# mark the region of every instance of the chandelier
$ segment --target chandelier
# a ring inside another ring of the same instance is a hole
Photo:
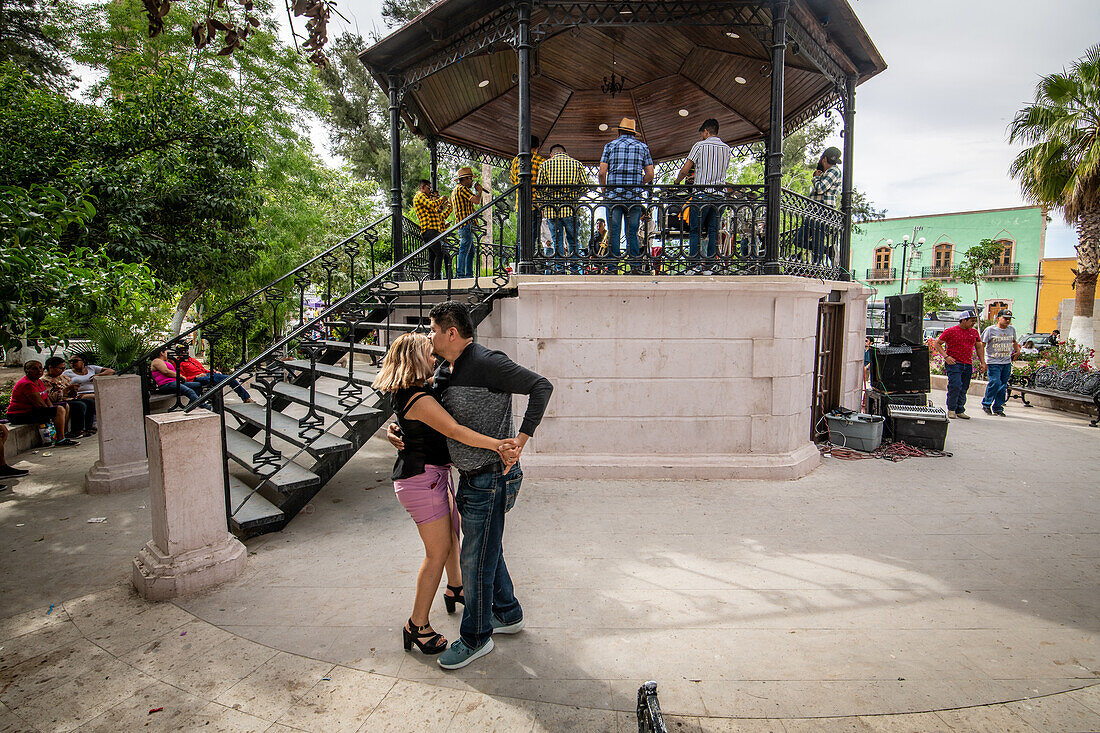
[[[614,42],[612,48],[612,71],[609,77],[604,75],[601,90],[604,94],[608,94],[613,100],[617,94],[622,92],[624,87],[625,77],[621,75],[617,77],[615,71],[616,64],[615,55]]]

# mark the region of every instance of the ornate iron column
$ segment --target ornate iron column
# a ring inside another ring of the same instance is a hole
[[[387,78],[388,84],[391,161],[391,222],[393,257],[395,263],[404,258],[403,243],[403,224],[401,178],[400,123],[400,95],[401,77],[391,73]]]
[[[784,100],[784,63],[786,43],[786,21],[789,0],[772,0],[772,75],[769,136],[767,146],[766,169],[766,229],[764,274],[780,274],[779,255],[781,189]]]
[[[530,144],[531,138],[530,94],[530,3],[520,2],[517,7],[518,15],[517,45],[518,77],[518,148],[520,161],[519,168],[519,204],[517,212],[518,239],[519,243],[518,261],[518,273],[530,272],[533,266],[534,248],[531,209],[532,185]]]
[[[438,139],[432,136],[428,141],[430,156],[430,176],[431,186],[434,192],[438,190]]]
[[[841,279],[850,281],[851,251],[850,253],[852,220],[853,166],[855,100],[857,78],[855,74],[846,76],[844,98],[844,135],[842,197],[843,229],[841,233],[840,253]]]

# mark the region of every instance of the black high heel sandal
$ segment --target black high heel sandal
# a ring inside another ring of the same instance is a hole
[[[407,624],[403,629],[403,642],[405,651],[411,651],[412,645],[416,645],[422,653],[430,655],[438,654],[446,650],[447,646],[446,639],[440,634],[431,629],[430,623],[420,626],[414,624],[410,618]],[[416,630],[410,632],[410,628]],[[421,639],[428,639],[422,642]]]
[[[448,614],[453,614],[456,610],[456,603],[465,604],[463,590],[463,586],[452,586],[448,584],[446,588],[455,594],[452,597],[445,594],[443,596],[446,608]]]

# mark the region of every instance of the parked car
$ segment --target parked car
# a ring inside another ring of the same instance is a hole
[[[1040,351],[1057,346],[1051,334],[1047,333],[1030,333],[1017,340],[1022,345],[1026,344],[1029,340],[1033,342],[1035,347]]]

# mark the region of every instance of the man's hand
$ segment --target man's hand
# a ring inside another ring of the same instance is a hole
[[[945,363],[949,365],[954,365],[957,363],[955,359],[954,358],[950,356],[946,356],[945,359]]]
[[[985,361],[984,360],[980,360],[979,365],[979,373],[985,373],[987,370],[987,365]]]
[[[497,450],[501,457],[505,474],[516,463],[518,462],[522,448],[516,438],[502,440]]]
[[[399,429],[396,423],[391,423],[387,429],[387,440],[399,451],[404,449],[404,443],[400,436],[398,431]]]

